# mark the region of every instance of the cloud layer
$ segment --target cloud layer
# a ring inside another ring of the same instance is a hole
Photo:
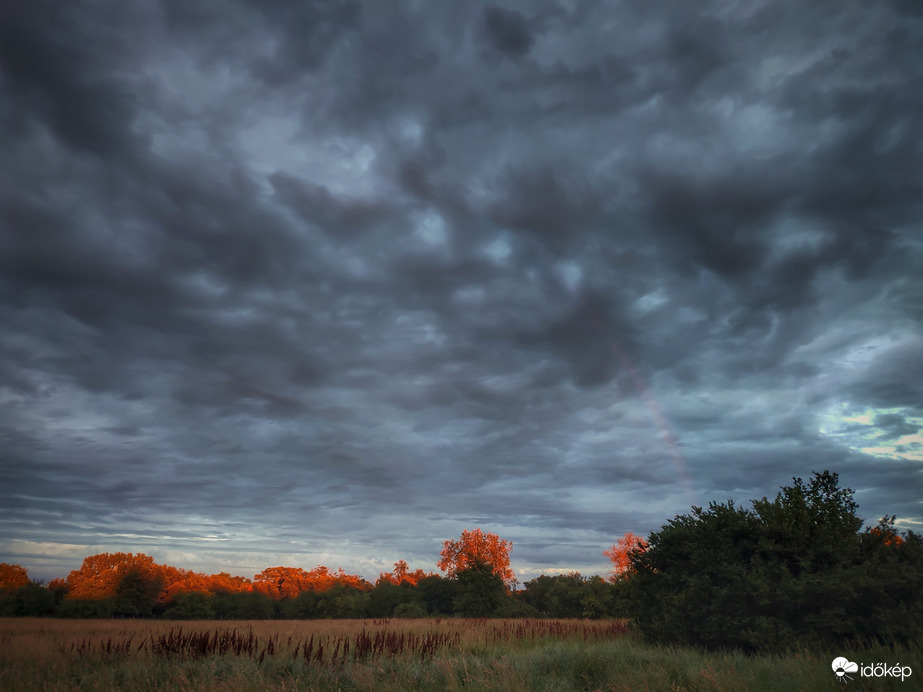
[[[13,2],[0,9],[0,379],[0,560],[27,565],[36,576],[60,576],[91,552],[132,549],[184,567],[249,574],[271,564],[342,567],[372,577],[398,559],[431,569],[443,541],[477,525],[514,541],[513,566],[523,579],[551,569],[606,570],[602,551],[627,529],[644,534],[693,504],[770,495],[793,477],[830,467],[853,489],[868,523],[887,511],[916,529],[923,521],[923,203],[923,89],[923,15],[916,3],[526,2],[497,5],[396,2],[231,2],[221,5],[149,0],[138,4]]]

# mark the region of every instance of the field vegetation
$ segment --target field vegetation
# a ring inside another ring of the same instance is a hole
[[[832,688],[836,684],[829,664],[836,652],[795,652],[785,655],[748,655],[735,651],[706,652],[694,648],[646,644],[620,620],[486,619],[407,619],[280,621],[203,621],[184,623],[149,620],[75,620],[21,618],[0,620],[0,690],[436,690],[605,690],[609,691],[650,690],[813,690]],[[874,646],[849,653],[855,660],[896,661],[920,660],[920,648]],[[902,689],[898,681],[878,685],[875,689]]]

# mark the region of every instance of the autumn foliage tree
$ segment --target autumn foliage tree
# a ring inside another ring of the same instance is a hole
[[[414,586],[427,577],[434,576],[434,573],[427,573],[419,568],[411,572],[406,561],[400,560],[394,563],[394,570],[391,572],[381,572],[376,584],[386,583],[396,585],[406,584],[412,586]]]
[[[145,580],[162,584],[164,580],[163,567],[155,562],[152,557],[141,553],[118,553],[102,553],[86,557],[78,570],[71,571],[66,580],[68,589],[67,598],[73,600],[99,600],[116,597],[122,580],[131,573],[133,580]]]
[[[27,584],[29,581],[27,569],[17,564],[0,563],[0,592],[12,592]]]
[[[628,530],[610,549],[602,553],[612,561],[612,573],[609,581],[615,582],[631,573],[631,559],[633,553],[642,553],[649,547],[645,539]]]
[[[239,576],[233,576],[226,572],[219,572],[221,573],[209,575],[205,577],[206,591],[213,593],[238,593],[251,592],[253,588],[251,580],[247,578]]]
[[[276,599],[292,599],[304,592],[324,592],[337,585],[362,590],[370,588],[369,584],[358,576],[345,573],[342,569],[331,573],[326,566],[320,566],[310,571],[300,568],[279,566],[267,568],[255,576],[253,582],[254,590]]]
[[[437,566],[451,578],[455,577],[461,572],[468,569],[477,568],[485,564],[490,566],[492,573],[498,575],[509,588],[517,582],[516,577],[510,566],[510,555],[513,545],[511,541],[501,539],[495,534],[483,531],[478,528],[472,531],[464,530],[458,540],[445,540]]]

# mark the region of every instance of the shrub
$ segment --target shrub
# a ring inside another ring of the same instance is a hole
[[[180,592],[170,603],[164,613],[165,619],[194,620],[207,620],[216,617],[212,603],[212,595],[200,592]]]
[[[406,602],[398,605],[394,611],[394,616],[398,618],[421,618],[426,617],[427,614],[424,608],[417,603],[411,602]]]

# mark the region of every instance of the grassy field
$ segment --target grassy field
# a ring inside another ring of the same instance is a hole
[[[748,657],[738,653],[706,654],[694,650],[656,647],[644,644],[619,621],[529,620],[463,620],[459,619],[212,622],[183,622],[131,620],[0,619],[0,690],[420,690],[612,690],[811,690],[838,689],[829,663],[838,654],[855,660],[909,664],[923,676],[921,649],[809,652],[782,657]],[[919,681],[856,680],[855,689],[915,689]]]

